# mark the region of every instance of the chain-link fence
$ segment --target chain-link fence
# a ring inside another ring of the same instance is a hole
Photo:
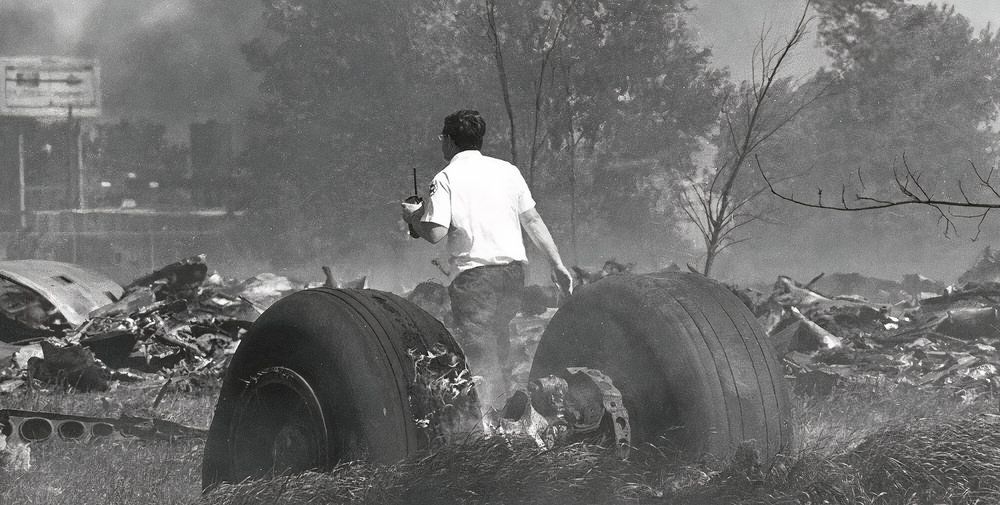
[[[243,223],[242,216],[220,212],[88,211],[53,211],[35,213],[29,220],[30,224],[27,229],[0,234],[0,240],[7,259],[43,259],[75,263],[104,273],[120,282],[125,282],[184,257],[202,253],[215,258],[228,258],[238,247],[232,242]]]

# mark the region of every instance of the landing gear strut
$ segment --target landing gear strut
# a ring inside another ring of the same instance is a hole
[[[501,410],[492,410],[484,417],[484,429],[488,435],[521,436],[533,439],[540,447],[547,448],[583,440],[593,440],[605,445],[614,445],[618,456],[624,459],[628,457],[631,444],[631,431],[628,414],[622,403],[622,396],[609,377],[598,370],[580,367],[571,367],[558,374],[536,379],[530,382],[526,391],[516,391]]]

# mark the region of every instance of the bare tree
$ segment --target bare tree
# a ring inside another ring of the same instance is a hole
[[[737,181],[750,156],[763,144],[804,109],[822,95],[826,88],[822,88],[783,111],[772,109],[776,84],[780,81],[779,73],[791,52],[803,39],[811,20],[808,14],[811,1],[807,1],[800,17],[788,38],[780,45],[767,50],[767,33],[763,32],[754,48],[751,79],[723,99],[721,134],[726,136],[727,153],[722,156],[714,169],[699,179],[690,178],[681,205],[683,211],[700,232],[706,251],[702,274],[709,276],[718,255],[726,249],[747,240],[736,236],[738,229],[763,218],[761,214],[749,211],[750,203],[768,189],[763,187],[747,191],[737,187]]]
[[[534,189],[535,184],[535,170],[540,146],[543,140],[539,136],[542,126],[542,111],[546,94],[545,78],[547,74],[551,74],[553,54],[564,42],[567,26],[573,15],[579,0],[568,0],[563,4],[559,2],[553,10],[554,15],[546,23],[543,31],[539,34],[538,47],[540,54],[537,77],[533,83],[534,89],[532,116],[532,126],[529,146],[529,160],[525,168],[526,178],[529,188]],[[504,61],[501,34],[497,22],[497,5],[495,0],[486,0],[486,20],[488,36],[493,47],[493,56],[498,72],[502,96],[510,128],[511,163],[518,165],[517,133],[507,72]]]
[[[1000,189],[994,179],[997,169],[995,165],[987,171],[979,168],[969,159],[970,170],[975,179],[974,187],[967,189],[960,178],[957,183],[958,198],[937,194],[927,181],[922,179],[922,173],[912,170],[904,153],[900,169],[895,163],[891,170],[893,178],[892,194],[882,196],[867,188],[860,167],[856,173],[857,183],[860,187],[860,191],[855,190],[852,200],[848,201],[846,184],[840,187],[839,203],[823,203],[823,188],[817,188],[817,198],[815,202],[808,202],[791,194],[779,191],[765,173],[758,158],[756,162],[758,169],[772,194],[785,201],[812,208],[849,212],[865,211],[910,205],[917,205],[932,208],[937,214],[947,237],[958,233],[956,219],[978,221],[974,241],[980,236],[983,224],[992,210],[1000,208]],[[970,195],[970,191],[978,191],[976,195]]]

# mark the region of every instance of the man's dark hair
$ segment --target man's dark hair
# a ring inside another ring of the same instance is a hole
[[[482,142],[485,131],[485,122],[477,110],[460,110],[449,115],[445,119],[442,134],[448,136],[460,150],[480,150],[482,146]]]

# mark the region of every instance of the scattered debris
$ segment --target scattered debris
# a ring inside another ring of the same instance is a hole
[[[552,375],[535,380],[528,384],[527,391],[517,390],[508,400],[502,410],[490,409],[484,416],[483,425],[486,436],[499,436],[507,438],[525,438],[533,441],[539,448],[550,449],[556,446],[586,440],[595,440],[599,443],[614,446],[620,458],[627,459],[630,448],[631,434],[628,414],[623,406],[621,392],[614,387],[610,378],[597,370],[586,368],[568,368],[559,376]]]
[[[411,292],[406,295],[406,299],[430,314],[447,326],[450,325],[452,318],[450,297],[447,286],[433,280],[429,280],[418,284]]]
[[[325,265],[321,267],[325,279],[321,286],[330,288],[349,289],[365,289],[368,287],[367,276],[363,276],[352,281],[344,282],[337,281],[330,267]],[[310,285],[309,287],[314,287]]]
[[[16,472],[25,472],[30,470],[31,466],[30,462],[31,458],[30,453],[30,448],[27,444],[19,443],[8,443],[8,436],[0,434],[0,471],[8,474]]]
[[[207,436],[207,430],[185,426],[171,421],[123,415],[116,419],[11,409],[1,409],[0,414],[0,424],[4,433],[8,433],[6,440],[9,447],[49,441],[55,439],[72,442],[89,442],[93,441],[128,438],[146,440],[173,440],[193,438],[203,438]]]
[[[582,286],[597,281],[607,276],[626,273],[631,273],[635,266],[635,263],[622,264],[613,258],[606,261],[601,269],[596,271],[589,271],[579,266],[572,266],[571,269],[574,275],[574,286]]]
[[[189,379],[188,383],[217,383],[240,340],[260,313],[276,300],[309,285],[295,283],[284,277],[265,272],[245,281],[225,279],[216,273],[210,274],[203,254],[178,261],[133,281],[124,288],[95,273],[67,264],[32,260],[0,262],[0,341],[14,344],[0,346],[0,392],[12,392],[25,387],[38,388],[55,387],[78,391],[107,391],[117,381],[133,382],[149,377]],[[348,285],[364,287],[364,278]]]
[[[832,349],[841,347],[842,343],[841,339],[803,316],[796,307],[791,307],[790,312],[791,316],[782,320],[771,335],[773,345],[780,355],[791,351],[808,352],[824,349]]]
[[[409,397],[411,409],[414,413],[418,432],[427,437],[428,447],[439,447],[447,443],[455,442],[457,437],[465,437],[476,424],[479,416],[477,397],[475,387],[477,377],[472,376],[468,369],[459,365],[464,363],[463,359],[446,349],[443,345],[437,344],[423,354],[408,349],[408,354],[414,366],[414,381],[411,385]]]
[[[156,300],[173,299],[189,299],[194,297],[207,276],[207,268],[204,255],[196,255],[168,265],[147,275],[135,280],[125,287],[126,294],[136,290],[149,289],[156,293]]]
[[[787,373],[795,379],[794,389],[803,394],[825,395],[843,387],[888,388],[903,387],[945,387],[972,394],[1000,391],[1000,358],[995,351],[1000,344],[1000,284],[970,283],[961,287],[949,287],[938,294],[935,281],[915,275],[904,278],[900,288],[915,295],[903,296],[894,304],[872,302],[854,292],[832,296],[809,286],[824,286],[819,276],[804,286],[787,277],[779,278],[766,302],[747,305],[767,308],[754,312],[770,336],[775,349],[783,359]],[[862,278],[853,274],[833,277],[839,285],[868,285]],[[986,251],[984,258],[994,261],[1000,257]],[[888,285],[876,284],[881,290]]]
[[[106,391],[117,383],[158,379],[175,388],[197,388],[216,383],[252,322],[275,301],[294,291],[319,285],[364,289],[367,279],[338,283],[329,267],[323,269],[324,281],[302,284],[266,271],[242,282],[210,272],[203,256],[193,256],[165,266],[122,287],[76,266],[49,262],[0,261],[0,395],[21,389],[54,387],[80,391]],[[799,392],[822,395],[843,387],[948,387],[966,394],[1000,393],[1000,281],[1000,255],[987,248],[964,278],[967,283],[950,287],[917,274],[905,275],[900,283],[853,274],[820,274],[804,285],[786,276],[779,277],[768,293],[747,288],[731,288],[763,325]],[[511,323],[511,358],[515,380],[525,386],[535,346],[561,300],[556,287],[528,286],[521,312]],[[447,286],[430,281],[419,284],[406,298],[449,326],[452,319]],[[630,271],[635,267],[611,259],[597,272],[574,267],[579,285]],[[522,409],[520,415],[500,416],[508,423],[544,424]]]
[[[277,300],[285,296],[296,289],[296,288],[287,277],[279,276],[272,273],[261,273],[243,283],[240,295],[242,299],[247,300],[255,305],[266,309]]]
[[[60,331],[84,322],[92,310],[117,300],[123,295],[123,288],[107,277],[72,264],[42,260],[0,261],[0,314],[33,329]],[[15,342],[17,337],[0,335],[0,341]]]
[[[993,252],[990,246],[986,246],[973,266],[968,270],[958,277],[958,284],[965,285],[972,283],[980,284],[985,283],[1000,283],[1000,252]]]
[[[28,359],[27,371],[29,380],[34,379],[50,384],[59,385],[67,389],[71,388],[80,391],[107,391],[110,386],[111,374],[109,370],[95,359],[93,352],[78,345],[70,345],[62,347],[58,347],[47,341],[40,342],[44,358],[32,357]]]

